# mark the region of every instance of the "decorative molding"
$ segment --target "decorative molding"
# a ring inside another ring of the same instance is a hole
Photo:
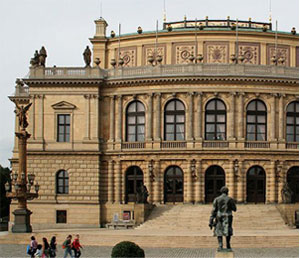
[[[238,45],[238,50],[239,56],[244,56],[245,59],[244,59],[243,63],[248,64],[254,64],[259,65],[260,63],[260,44],[258,43],[243,42],[239,42]]]
[[[123,67],[133,67],[137,66],[137,47],[130,47],[122,48],[121,46],[120,51],[120,56],[123,60],[124,62]],[[117,48],[115,49],[115,53],[117,64],[118,67],[119,55],[119,49]]]
[[[280,65],[283,66],[290,66],[290,46],[286,45],[277,45],[277,58],[278,58],[282,57],[284,60],[283,64]],[[273,64],[271,60],[271,59],[275,54],[275,45],[273,44],[267,44],[267,63],[268,65],[272,65]]]
[[[172,64],[186,64],[190,63],[189,57],[193,55],[195,58],[195,42],[184,42],[180,43],[174,43],[173,45],[173,49],[172,54],[173,52],[172,60]]]
[[[142,56],[143,62],[142,60],[143,65],[147,65],[149,64],[148,59],[149,56],[153,56],[154,60],[156,60],[155,45],[156,44],[151,44],[147,45],[143,45],[143,58]],[[161,64],[166,64],[166,44],[157,44],[157,48],[158,56],[159,54],[162,58],[162,60]]]
[[[206,41],[205,43],[204,41],[204,62],[207,63],[229,63],[229,42],[210,41]]]
[[[51,105],[52,108],[56,110],[71,110],[76,109],[76,106],[70,103],[65,101],[60,101],[62,102],[59,102],[55,104]]]

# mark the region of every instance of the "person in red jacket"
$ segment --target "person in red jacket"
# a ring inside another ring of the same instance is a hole
[[[75,257],[80,257],[81,255],[80,247],[81,248],[83,248],[80,243],[79,240],[79,234],[77,234],[72,244],[72,249],[73,247]]]

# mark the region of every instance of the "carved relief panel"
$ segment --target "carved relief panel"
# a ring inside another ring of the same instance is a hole
[[[229,61],[229,43],[227,42],[204,42],[204,62],[209,63],[228,63]]]
[[[193,43],[179,43],[173,45],[173,54],[172,63],[175,64],[185,64],[190,63],[189,57],[193,55],[195,58],[195,44]],[[175,57],[174,55],[175,53]]]
[[[278,59],[281,58],[282,58],[283,62],[284,63],[280,65],[286,66],[290,66],[290,51],[289,46],[283,45],[278,45],[277,48],[277,55],[276,55]],[[271,65],[272,63],[271,59],[274,55],[275,57],[276,49],[274,44],[267,44],[267,64]]]
[[[256,43],[251,43],[241,42],[239,43],[238,44],[238,50],[239,56],[244,56],[244,63],[249,64],[254,64],[259,65],[260,63],[260,44]]]
[[[157,44],[157,50],[155,46],[154,44],[152,45],[147,45],[143,46],[143,65],[147,65],[149,64],[148,59],[149,56],[153,56],[154,60],[155,60],[157,55],[159,55],[162,57],[162,61],[161,64],[166,64],[166,48],[165,44]],[[157,54],[156,52],[157,51]]]
[[[120,48],[120,53],[120,57],[123,58],[124,63],[123,67],[132,67],[136,66],[137,63],[136,58],[137,58],[136,51],[137,53],[136,47],[131,47],[133,48]],[[119,53],[117,52],[119,51],[117,48],[115,53],[117,64],[118,64],[119,57],[118,56]]]

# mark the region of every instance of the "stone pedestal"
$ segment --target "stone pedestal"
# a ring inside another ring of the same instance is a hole
[[[12,232],[15,233],[28,233],[32,232],[32,228],[30,224],[30,216],[32,213],[30,210],[26,209],[16,209],[13,213],[15,216],[14,224],[12,227]]]

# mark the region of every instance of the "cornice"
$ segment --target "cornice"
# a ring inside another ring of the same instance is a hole
[[[101,84],[104,80],[100,78],[98,79],[81,78],[77,79],[44,79],[40,78],[42,79],[22,79],[26,84],[30,86],[41,85],[76,85],[81,86],[82,84],[97,85]]]

